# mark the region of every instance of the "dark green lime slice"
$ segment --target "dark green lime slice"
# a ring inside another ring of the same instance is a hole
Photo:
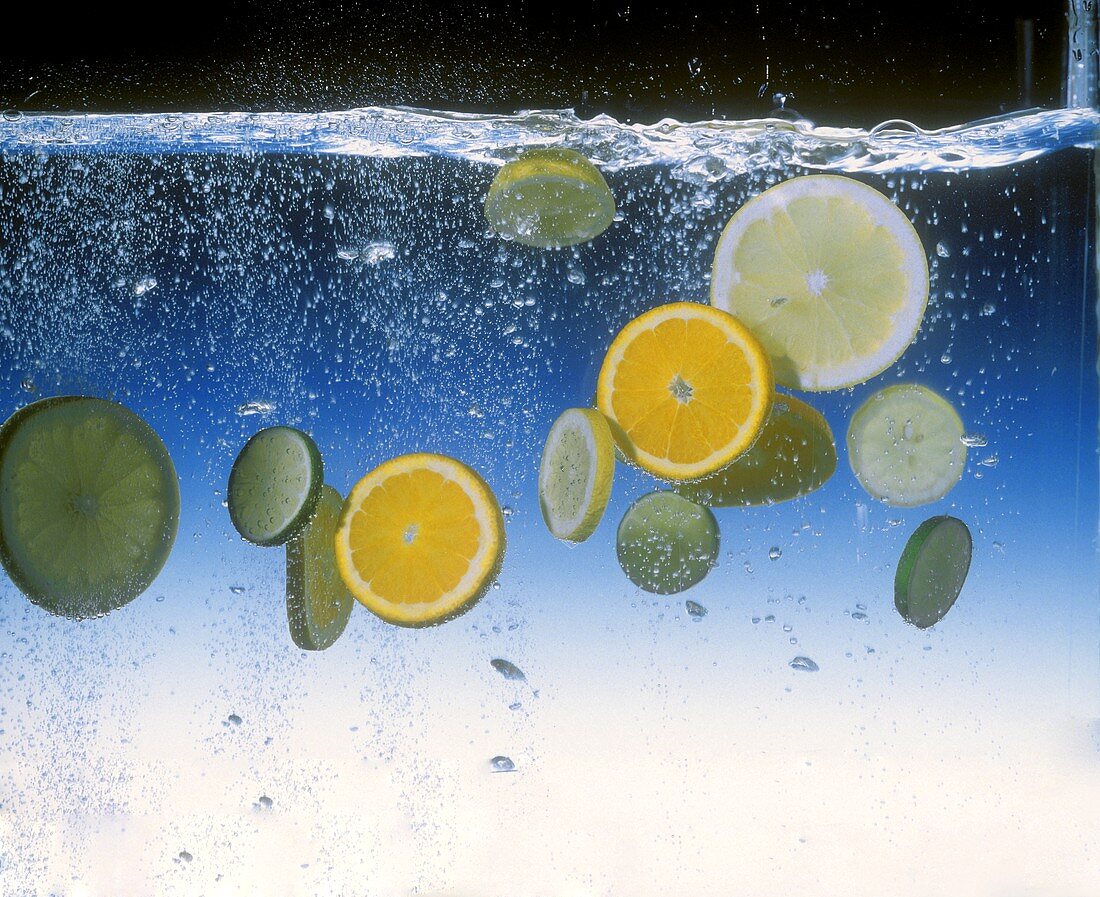
[[[41,400],[16,412],[0,429],[0,559],[12,580],[32,602],[53,613],[78,620],[101,615],[131,602],[153,582],[169,556],[177,531],[180,506],[178,478],[163,441],[143,420],[117,403],[87,397],[60,397]]]
[[[708,509],[672,492],[653,492],[642,497],[632,504],[621,521],[617,535],[617,554],[621,567],[631,581],[644,590],[658,594],[672,594],[684,591],[701,581],[715,564],[719,550],[719,528],[713,513]]]
[[[324,650],[333,644],[343,632],[349,619],[354,602],[339,573],[335,560],[334,539],[344,502],[338,492],[330,486],[324,485],[314,513],[303,532],[286,545],[287,586],[286,593],[288,622],[292,640],[302,650]]]
[[[969,569],[972,553],[972,540],[968,527],[961,521],[951,516],[937,516],[924,521],[909,539],[900,559],[895,579],[895,604],[900,615],[908,622],[922,629],[930,627],[941,620],[952,607],[961,591]]]
[[[299,534],[307,524],[316,506],[323,483],[323,462],[317,446],[306,433],[291,427],[278,426],[264,429],[253,435],[242,449],[233,466],[228,483],[228,509],[234,525],[243,538],[260,546],[282,545]]]

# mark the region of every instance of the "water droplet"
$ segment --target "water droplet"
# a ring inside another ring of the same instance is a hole
[[[514,509],[509,506],[503,506],[501,509],[502,516],[506,519],[510,518],[515,514]]]
[[[229,724],[235,725],[239,725],[242,723],[242,719],[238,714],[233,713],[228,716],[227,720]]]
[[[937,256],[943,258],[947,258],[951,255],[950,249],[944,242],[937,242],[935,249]]]
[[[33,393],[37,392],[37,387],[33,379],[29,377],[26,377],[21,380],[21,388],[28,393]]]
[[[505,679],[515,681],[526,681],[525,675],[521,669],[507,660],[499,658],[495,658],[490,661],[491,666],[502,675]]]
[[[759,616],[753,616],[750,621],[754,624],[759,624],[761,619]]]
[[[764,623],[774,623],[776,618],[774,614],[769,614],[764,617]]]
[[[236,415],[241,416],[264,415],[274,412],[277,406],[274,402],[265,400],[254,400],[239,405],[236,409]]]
[[[373,266],[394,259],[397,253],[395,245],[387,241],[376,241],[357,247],[345,247],[337,250],[337,257],[345,261],[360,262],[364,264]]]
[[[851,613],[851,617],[853,620],[864,621],[868,619],[868,617],[866,613],[859,611]]]
[[[993,468],[997,466],[999,462],[999,459],[997,455],[991,455],[979,462],[982,467]]]
[[[273,800],[269,797],[263,794],[258,800],[259,807],[265,809],[270,809],[273,805]]]
[[[194,859],[191,853],[185,850],[179,852],[178,856],[179,860],[189,863]]]
[[[952,360],[950,353],[945,352],[941,356],[940,361],[944,364],[950,364]]]
[[[157,280],[152,277],[145,277],[136,281],[133,286],[133,291],[134,295],[140,297],[156,288],[157,284]]]
[[[493,772],[513,772],[516,768],[514,762],[507,756],[497,755],[490,760],[490,764]]]
[[[754,571],[754,569],[750,562],[745,561],[743,565],[744,570],[746,574],[752,574]]]
[[[769,551],[769,559],[773,560],[778,560],[782,555],[781,549],[777,546],[772,546]]]
[[[815,672],[819,670],[819,666],[810,658],[803,656],[797,656],[788,663],[790,667],[798,671]]]
[[[508,705],[508,709],[514,711],[520,710],[522,706],[521,702],[518,701]]]
[[[691,600],[687,600],[685,603],[687,612],[693,619],[696,622],[700,621],[708,612],[707,608]]]
[[[567,275],[567,281],[576,285],[584,285],[586,282],[586,276],[584,271],[577,269],[570,269]]]
[[[242,586],[237,585],[235,586],[230,586],[229,590],[232,594],[237,595],[243,594],[247,590]]]
[[[964,434],[960,439],[963,444],[968,447],[985,447],[988,443],[987,437],[980,434]]]

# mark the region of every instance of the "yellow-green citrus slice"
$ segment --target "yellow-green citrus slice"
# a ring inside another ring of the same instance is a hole
[[[517,159],[504,165],[492,180],[484,208],[485,216],[492,228],[502,236],[528,246],[543,248],[567,247],[592,240],[611,224],[616,211],[614,199],[602,174],[588,159],[574,151],[557,148],[541,148],[526,151]]]
[[[712,270],[711,303],[737,316],[760,340],[771,359],[778,385],[813,391],[838,389],[864,382],[892,365],[912,342],[921,324],[928,298],[928,267],[924,246],[906,215],[882,193],[854,179],[830,175],[811,175],[784,181],[747,202],[729,221],[717,245]]]
[[[16,412],[0,429],[0,560],[13,581],[32,602],[53,613],[77,620],[102,615],[131,602],[153,582],[169,556],[177,531],[180,506],[178,479],[165,445],[149,425],[123,406],[96,398],[62,397],[41,400]]]
[[[902,618],[921,629],[928,628],[941,620],[953,606],[962,589],[970,566],[972,551],[972,540],[968,527],[961,521],[951,516],[937,516],[924,521],[908,540],[900,560],[895,579],[895,605]]]
[[[559,539],[572,542],[582,542],[594,532],[603,516],[611,491],[615,465],[614,442],[607,421],[600,412],[592,409],[572,408],[563,412],[552,425],[544,447],[539,470],[538,487],[540,506],[544,520],[552,535]]]
[[[736,507],[774,504],[803,496],[821,487],[834,474],[837,464],[837,454],[833,435],[825,418],[811,406],[789,395],[777,394],[770,415],[755,443],[731,464],[716,473],[697,481],[675,485],[675,491],[707,507]]]
[[[480,599],[500,571],[506,545],[502,512],[489,486],[475,471],[455,459],[437,454],[417,453],[388,460],[362,478],[346,499],[334,541],[339,573],[354,597],[380,618],[394,624],[413,627],[441,623],[466,611]]]
[[[933,390],[918,384],[897,384],[874,393],[855,412],[848,428],[847,445],[850,465],[861,485],[873,497],[891,505],[913,507],[936,501],[948,493],[962,476],[967,452],[962,421],[952,405]]]
[[[294,644],[304,650],[323,650],[331,646],[346,628],[354,602],[338,572],[334,550],[334,539],[344,501],[334,488],[324,485],[312,517],[301,534],[286,544],[286,600],[289,629]]]
[[[608,420],[619,448],[630,461],[662,479],[680,481],[699,479],[726,466],[752,445],[768,417],[774,394],[771,368],[766,355],[753,334],[736,318],[710,306],[688,302],[675,302],[659,306],[631,320],[614,339],[605,356],[597,384],[597,406]]]
[[[648,592],[665,595],[679,593],[701,582],[716,563],[719,551],[719,529],[714,515],[709,509],[671,492],[654,492],[641,497],[630,506],[620,524],[617,535],[617,557],[624,572],[633,583]]]
[[[227,493],[229,515],[236,529],[244,539],[261,546],[282,545],[299,534],[307,524],[316,506],[323,482],[323,462],[316,444],[306,433],[291,427],[277,426],[264,429],[253,435],[239,453],[230,474]]]

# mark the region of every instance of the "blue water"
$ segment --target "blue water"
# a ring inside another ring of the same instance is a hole
[[[0,581],[0,892],[17,895],[240,894],[768,894],[797,888],[844,894],[1095,894],[1100,888],[1100,665],[1095,271],[1092,264],[1092,112],[1042,113],[929,134],[894,125],[868,135],[789,122],[629,127],[546,112],[497,120],[384,110],[326,116],[23,118],[0,127],[0,417],[44,394],[110,395],[142,414],[165,439],[182,481],[181,535],[162,577],[136,602],[102,619],[77,623],[48,616]],[[570,549],[545,532],[535,494],[538,459],[548,426],[563,408],[588,403],[608,341],[634,315],[670,299],[707,301],[712,250],[726,221],[744,201],[780,179],[817,170],[846,171],[893,197],[914,223],[930,256],[933,295],[919,337],[893,368],[855,389],[804,397],[825,414],[838,441],[839,470],[818,493],[774,508],[720,509],[721,562],[702,584],[680,596],[656,597],[633,588],[615,562],[614,527],[631,500],[655,487],[644,474],[620,466],[606,518],[592,540]],[[324,654],[305,655],[290,644],[283,604],[283,553],[242,544],[222,503],[234,455],[254,430],[277,422],[308,429],[323,452],[327,481],[343,492],[380,461],[413,450],[443,451],[479,469],[506,508],[508,549],[500,581],[470,613],[438,629],[407,633],[356,609],[344,639]],[[919,380],[951,398],[973,440],[962,482],[932,507],[891,509],[864,494],[849,470],[843,440],[852,411],[872,392],[895,380]],[[553,253],[507,243],[487,232],[480,205],[505,148],[544,141],[580,147],[602,163],[620,210],[614,225],[592,244]],[[955,609],[927,633],[906,626],[893,609],[893,571],[908,534],[928,515],[960,516],[975,535],[974,565]],[[514,662],[527,680],[505,679],[490,659]],[[977,859],[959,840],[962,831],[989,845]],[[687,598],[708,609],[699,621],[686,612]],[[791,668],[794,657],[812,658],[816,672]]]

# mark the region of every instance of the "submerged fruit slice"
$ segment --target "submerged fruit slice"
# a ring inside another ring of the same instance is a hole
[[[293,643],[304,650],[324,650],[333,644],[346,628],[354,601],[339,574],[334,553],[334,539],[344,501],[332,486],[324,485],[314,512],[303,532],[285,545],[287,575],[286,598],[288,622]]]
[[[660,478],[677,481],[698,479],[723,468],[749,448],[757,437],[769,413],[773,398],[772,369],[758,341],[736,318],[714,308],[686,301],[659,306],[629,322],[613,341],[605,357],[596,388],[598,409],[607,417],[620,450],[631,461]]]
[[[281,545],[298,535],[306,525],[316,506],[323,482],[323,463],[317,446],[307,434],[290,427],[278,426],[261,430],[251,437],[238,455],[231,472],[228,487],[228,508],[233,524],[243,538],[260,546]]]
[[[972,538],[968,528],[962,521],[950,516],[937,516],[924,521],[908,540],[900,560],[895,579],[895,605],[901,616],[908,622],[920,628],[928,628],[941,620],[952,607],[961,591],[969,569],[972,553]]]
[[[553,536],[566,541],[581,542],[593,533],[602,518],[610,495],[615,465],[614,443],[606,420],[598,410],[569,408],[559,416],[552,426],[544,447],[540,466],[538,485],[540,505],[545,523]]]
[[[923,245],[906,215],[877,190],[850,178],[828,175],[798,177],[776,185],[742,206],[728,223],[718,243],[712,269],[711,302],[741,319],[762,342],[772,361],[778,384],[807,391],[837,389],[861,383],[889,367],[915,338],[928,300],[928,265]]]
[[[641,497],[628,509],[619,526],[617,537],[617,556],[622,569],[634,584],[651,593],[672,594],[684,591],[702,581],[716,562],[719,550],[719,531],[717,521],[710,510],[672,492],[654,492]]]
[[[455,459],[440,455],[423,453],[397,457],[380,465],[360,480],[346,500],[335,538],[336,559],[341,576],[355,598],[382,619],[401,626],[424,626],[442,622],[468,610],[483,595],[501,568],[505,544],[502,512],[490,488],[476,472]]]
[[[573,151],[559,148],[529,149],[518,159],[504,165],[496,175],[490,187],[484,210],[488,222],[497,233],[525,245],[542,248],[566,247],[592,240],[611,224],[616,211],[614,199],[605,180],[597,168],[583,156]]]
[[[177,531],[180,503],[177,475],[164,443],[146,423],[122,405],[96,398],[62,397],[39,401],[16,412],[0,429],[0,559],[11,578],[32,602],[57,615],[79,619],[102,615],[132,601],[152,583],[169,556]]]
[[[836,472],[837,456],[833,435],[824,417],[812,407],[791,396],[777,394],[769,418],[755,443],[731,464],[716,473],[697,481],[675,486],[677,492],[701,504],[711,507],[728,507],[773,504],[803,496],[821,487]]]
[[[962,476],[967,450],[963,442],[964,428],[958,414],[948,401],[927,387],[916,384],[898,384],[876,392],[857,409],[850,423],[847,436],[849,462],[861,485],[875,498],[892,505],[912,507],[936,501],[946,495]]]

